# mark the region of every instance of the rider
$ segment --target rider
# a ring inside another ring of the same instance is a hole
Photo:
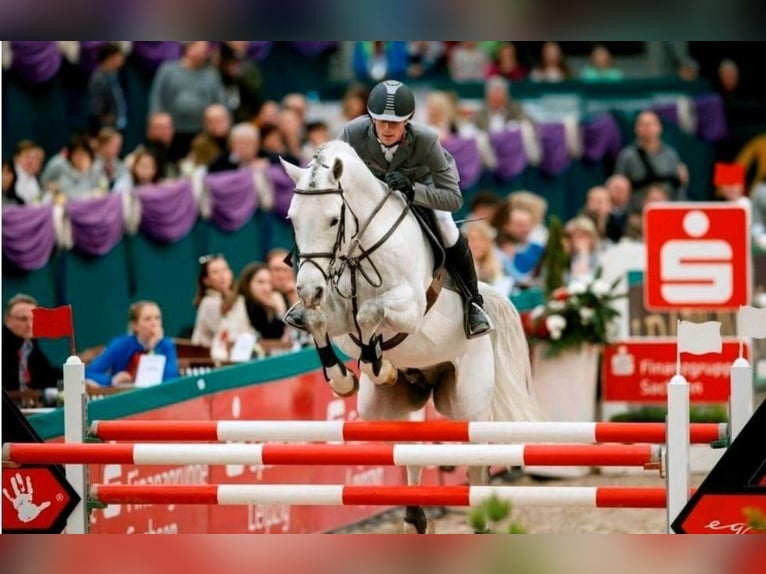
[[[439,236],[446,253],[446,265],[458,284],[465,303],[465,333],[469,339],[491,332],[492,327],[483,307],[483,300],[479,291],[473,258],[466,239],[459,231],[451,214],[462,206],[462,196],[458,183],[459,178],[453,159],[442,147],[436,133],[424,125],[410,121],[415,111],[415,99],[411,90],[401,82],[389,80],[377,84],[370,93],[367,104],[368,113],[347,123],[340,138],[351,145],[375,176],[385,181],[389,188],[402,192],[413,205],[433,209]],[[302,328],[300,309],[293,308],[286,318],[287,322]]]

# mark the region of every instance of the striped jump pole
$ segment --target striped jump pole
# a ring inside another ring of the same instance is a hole
[[[125,464],[148,465],[199,464],[310,465],[384,465],[388,466],[431,465],[470,465],[479,466],[502,465],[514,466],[531,465],[642,466],[658,467],[662,448],[658,445],[560,445],[552,444],[530,445],[477,445],[469,444],[447,445],[392,445],[376,443],[358,444],[156,444],[89,444],[10,443],[3,445],[3,460],[19,464]]]
[[[196,504],[219,505],[276,504],[327,506],[379,505],[392,506],[416,505],[429,506],[475,506],[494,496],[508,500],[515,506],[572,506],[602,508],[664,508],[666,503],[665,488],[637,487],[515,487],[473,486],[381,486],[321,485],[198,485],[156,486],[110,485],[94,484],[90,490],[90,498],[105,504]]]
[[[335,441],[372,441],[413,442],[420,441],[496,443],[529,443],[538,442],[561,443],[649,443],[660,444],[665,442],[665,423],[557,422],[478,422],[456,421],[289,421],[94,421],[90,428],[90,435],[107,441],[297,441],[312,442]],[[691,443],[709,443],[727,437],[727,424],[697,423],[691,425]]]

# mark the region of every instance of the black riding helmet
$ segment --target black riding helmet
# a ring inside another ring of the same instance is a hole
[[[367,104],[368,112],[373,119],[386,121],[401,122],[411,119],[415,110],[415,99],[411,90],[404,84],[398,81],[388,80],[377,84],[370,93]]]

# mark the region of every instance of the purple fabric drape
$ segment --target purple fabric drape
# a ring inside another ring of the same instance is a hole
[[[206,176],[204,180],[211,197],[212,210],[211,219],[222,230],[232,232],[241,228],[254,215],[257,205],[254,185],[253,170],[248,168],[238,170],[216,173]]]
[[[651,108],[658,116],[662,121],[671,123],[676,126],[680,124],[678,112],[678,105],[674,102],[666,102],[657,104],[651,106]]]
[[[269,41],[250,41],[246,53],[248,58],[253,60],[260,61],[266,58],[270,52],[273,42]]]
[[[268,168],[267,176],[271,180],[274,191],[274,212],[282,218],[286,218],[293,195],[295,187],[294,183],[281,166],[273,165]]]
[[[510,130],[507,129],[500,132],[493,132],[489,134],[489,140],[497,159],[497,165],[494,171],[494,175],[502,179],[508,180],[515,177],[524,171],[529,163],[524,148],[520,129]]]
[[[55,235],[52,216],[52,206],[5,206],[2,212],[2,231],[3,253],[8,260],[21,269],[28,271],[40,269],[46,265],[55,245]]]
[[[565,126],[560,123],[542,123],[538,126],[540,138],[542,157],[540,165],[540,170],[550,175],[556,175],[561,173],[570,165],[571,161],[566,143]]]
[[[720,141],[728,136],[728,130],[724,107],[723,100],[719,94],[706,94],[708,95],[699,96],[694,99],[694,106],[697,119],[697,136],[702,139],[708,141]]]
[[[141,186],[135,190],[142,206],[142,214],[141,229],[150,237],[160,242],[169,243],[177,241],[184,237],[193,227],[197,219],[198,213],[193,196],[192,185],[190,179],[184,179],[155,185]]]
[[[181,57],[182,51],[182,47],[181,42],[175,41],[133,41],[132,52],[149,70],[154,71],[166,60],[175,60]]]
[[[460,188],[465,189],[470,188],[478,182],[482,174],[483,166],[476,139],[472,138],[451,137],[441,143],[446,151],[447,151],[454,157],[460,178]]]
[[[71,221],[74,246],[88,255],[102,256],[106,254],[121,240],[123,233],[123,219],[122,198],[117,192],[100,198],[86,199],[68,202],[66,206],[66,211]]]
[[[314,57],[331,48],[337,46],[338,42],[336,41],[317,41],[311,42],[307,41],[299,42],[301,41],[296,41],[291,44],[298,52],[307,57]]]
[[[79,67],[87,73],[90,74],[98,67],[98,55],[100,48],[109,42],[103,41],[80,41],[80,50]]]
[[[582,124],[583,150],[583,157],[588,160],[593,161],[600,161],[607,155],[614,157],[618,154],[622,146],[621,135],[618,124],[612,115],[608,113],[603,113]]]
[[[25,81],[32,83],[43,83],[53,78],[60,68],[62,57],[56,41],[11,41],[10,45],[12,56],[12,68],[19,77]]]

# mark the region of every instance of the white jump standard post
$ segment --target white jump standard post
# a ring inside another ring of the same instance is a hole
[[[730,390],[729,413],[729,441],[732,443],[752,415],[754,398],[753,395],[753,379],[752,368],[747,360],[742,355],[733,362],[730,373],[731,386]]]
[[[85,393],[84,372],[84,365],[79,357],[71,355],[63,366],[64,378],[65,441],[69,444],[82,443],[86,428],[86,405],[87,397]],[[67,519],[66,532],[70,534],[88,534],[88,523],[89,519],[87,507],[88,490],[87,483],[87,469],[86,465],[67,464],[65,470],[67,480],[80,497],[80,501]]]
[[[666,451],[667,468],[666,472],[667,492],[667,517],[668,533],[673,533],[670,526],[688,502],[690,489],[690,425],[689,421],[690,403],[690,397],[689,384],[681,374],[673,376],[668,386],[668,406],[666,440],[667,440]]]

